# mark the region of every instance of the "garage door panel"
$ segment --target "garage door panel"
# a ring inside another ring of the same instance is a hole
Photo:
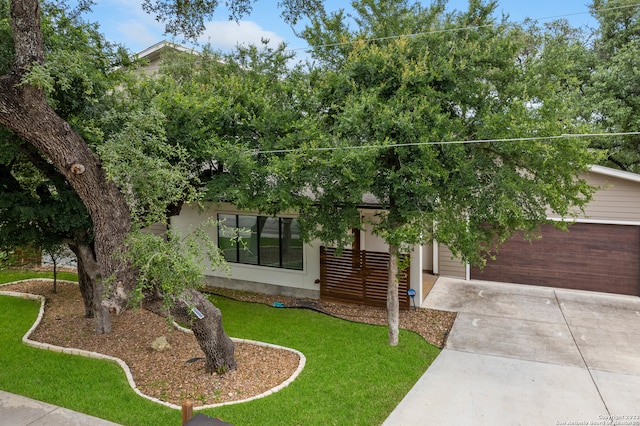
[[[569,227],[569,232],[563,232],[549,225],[543,226],[541,230],[542,239],[526,241],[521,233],[500,247],[495,260],[488,260],[484,270],[473,266],[470,276],[475,279],[518,283],[636,295],[640,295],[639,287],[640,279],[640,227],[634,226],[591,224],[578,223]]]
[[[566,253],[552,253],[548,252],[519,254],[519,258],[503,258],[500,254],[497,258],[497,262],[506,267],[521,268],[528,270],[548,270],[551,260],[560,270],[569,269],[568,272],[575,273],[577,268],[583,268],[587,269],[592,273],[600,269],[607,270],[621,268],[623,272],[629,269],[628,266],[630,262],[636,262],[638,260],[626,253],[617,255],[615,259],[610,258],[610,252],[600,252],[590,255],[587,253],[578,258],[566,256]],[[489,260],[487,269],[491,269],[492,262]],[[630,276],[636,276],[638,272],[632,271]],[[550,259],[550,256],[555,256]]]

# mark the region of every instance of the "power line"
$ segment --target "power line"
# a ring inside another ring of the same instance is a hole
[[[363,39],[317,45],[312,45],[304,47],[285,49],[292,52],[299,51],[308,51],[319,48],[335,47],[352,44],[359,42],[372,42],[389,40],[402,38],[403,37],[410,37],[412,38],[420,36],[463,31],[483,28],[493,26],[493,24],[485,24],[487,25],[470,26],[428,31],[424,32],[407,34],[388,36],[375,38]],[[545,21],[592,13],[587,11],[588,12],[578,12],[532,19],[534,21]],[[640,7],[640,3],[636,3],[636,4],[595,9],[594,12],[602,12],[621,9]],[[522,23],[525,21],[517,21],[513,23]]]
[[[427,145],[457,145],[466,144],[489,143],[524,142],[565,139],[571,138],[606,137],[640,135],[640,131],[635,132],[599,133],[577,134],[566,134],[547,136],[494,139],[466,140],[444,141],[405,143],[378,145],[345,146],[341,147],[322,147],[302,149],[302,148],[289,149],[269,150],[263,151],[257,150],[252,152],[253,155],[268,154],[290,153],[300,151],[313,151],[317,152],[326,151],[346,150],[367,149],[377,149],[395,147],[424,146]]]

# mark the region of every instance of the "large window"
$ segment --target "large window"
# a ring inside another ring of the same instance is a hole
[[[293,218],[283,218],[259,216],[241,215],[218,214],[219,225],[218,232],[218,244],[228,262],[259,265],[264,266],[298,270],[303,270],[303,246],[297,219]],[[239,237],[239,242],[235,236]]]

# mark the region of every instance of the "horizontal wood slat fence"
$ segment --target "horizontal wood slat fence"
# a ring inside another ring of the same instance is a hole
[[[386,307],[388,270],[389,257],[388,253],[365,251],[343,250],[342,256],[335,257],[336,248],[320,247],[321,253],[320,259],[321,269],[320,297],[324,300],[359,304],[371,306]],[[409,267],[403,272],[399,285],[399,299],[400,309],[410,309],[410,302],[407,293],[410,280]]]

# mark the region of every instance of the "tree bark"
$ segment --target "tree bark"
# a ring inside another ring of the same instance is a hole
[[[53,292],[54,294],[57,293],[57,260],[54,255],[53,257],[52,255],[53,269],[54,280],[53,287]]]
[[[392,346],[397,346],[399,341],[399,286],[398,273],[399,247],[390,243],[389,248],[388,288],[387,293],[387,314],[388,330],[389,344]]]
[[[181,296],[174,300],[168,314],[164,309],[158,298],[146,304],[146,308],[158,314],[165,316],[169,314],[180,324],[186,324],[193,332],[205,356],[205,372],[210,373],[222,374],[226,372],[235,370],[237,366],[234,355],[235,347],[233,342],[225,332],[222,323],[222,315],[219,309],[212,304],[208,299],[197,290],[187,289]],[[192,308],[196,308],[203,316],[199,319]]]
[[[38,0],[12,0],[11,5],[11,19],[15,48],[15,58],[13,70],[0,78],[0,122],[38,150],[63,174],[86,206],[93,221],[95,244],[95,265],[84,265],[92,270],[89,275],[104,277],[114,276],[129,289],[134,285],[135,272],[129,267],[122,268],[113,255],[123,247],[123,242],[130,229],[131,217],[126,201],[113,182],[107,179],[99,160],[84,141],[49,105],[42,89],[25,84],[21,84],[22,80],[34,64],[44,64],[44,49],[40,24],[40,13]],[[102,291],[101,286],[94,294],[94,298]],[[101,332],[102,328],[97,326],[96,331]]]
[[[84,265],[81,257],[76,247],[76,244],[71,244],[70,242],[69,246],[72,251],[76,256],[77,262],[77,268],[79,284],[80,291],[82,296],[84,305],[85,313],[85,318],[94,318],[93,302],[93,287],[84,269]]]
[[[78,267],[79,279],[83,279],[84,283],[80,282],[80,290],[82,294],[85,305],[85,317],[89,312],[88,305],[94,317],[94,329],[97,334],[109,333],[111,330],[111,322],[109,309],[104,300],[104,285],[99,266],[94,257],[93,249],[87,244],[79,243],[71,247],[78,260]]]
[[[387,296],[387,315],[389,344],[392,346],[397,346],[399,341],[399,279],[398,275],[399,255],[399,246],[395,243],[387,241],[389,245],[388,251],[389,255],[388,281]],[[397,229],[400,225],[396,199],[393,192],[389,192],[388,204],[389,215],[394,217],[389,217],[389,229]],[[397,153],[394,148],[390,148],[386,153],[387,167],[391,170],[398,172],[401,168],[401,164]]]

